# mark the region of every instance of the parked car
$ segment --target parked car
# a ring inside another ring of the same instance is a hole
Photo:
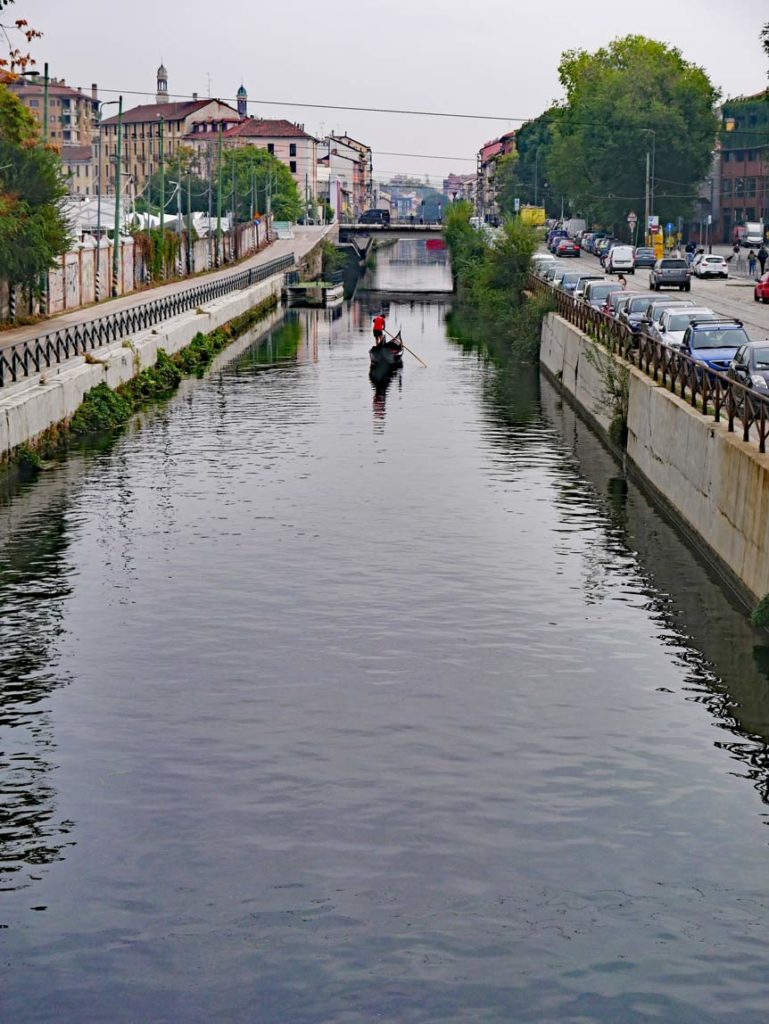
[[[710,254],[702,254],[697,256],[692,264],[692,273],[699,278],[712,277],[719,277],[728,278],[729,274],[729,269],[727,261],[722,256]]]
[[[741,320],[724,318],[720,319],[693,320],[686,329],[681,346],[682,351],[711,369],[720,372],[726,372],[737,350],[750,341]]]
[[[548,253],[535,253],[532,257],[532,271],[539,276],[543,276],[545,271],[548,266],[557,264],[554,256]]]
[[[582,296],[583,301],[588,305],[595,309],[600,311],[604,310],[608,298],[613,292],[622,291],[621,286],[614,281],[610,281],[594,280],[586,283]]]
[[[739,348],[730,362],[727,372],[728,377],[746,386],[765,393],[769,390],[769,341],[760,341],[750,342]]]
[[[635,268],[644,267],[652,268],[656,262],[655,250],[650,247],[636,247],[634,254],[634,264]]]
[[[754,300],[757,302],[769,303],[769,271],[760,277],[756,282],[754,289]]]
[[[654,293],[630,293],[628,301],[619,314],[618,319],[627,325],[634,334],[640,331],[646,316],[646,310],[649,304],[655,297]]]
[[[554,261],[552,263],[545,265],[542,274],[545,281],[552,282],[559,268],[559,264]]]
[[[559,241],[555,250],[555,255],[559,257],[580,257],[581,254],[579,246],[572,240],[567,238],[562,238]]]
[[[601,275],[586,275],[581,271],[566,273],[561,280],[560,287],[563,291],[573,295],[579,281],[583,278],[596,279]]]
[[[585,287],[592,281],[603,281],[606,279],[599,275],[586,274],[581,276],[575,287],[573,292],[575,299],[579,300],[583,299]]]
[[[633,293],[628,292],[624,290],[610,293],[606,302],[605,311],[615,319],[619,319],[622,311],[632,297]]]
[[[567,237],[566,232],[562,229],[555,229],[548,234],[547,246],[550,252],[555,252],[555,251],[560,240]]]
[[[642,329],[651,336],[656,336],[656,328],[661,319],[663,313],[665,309],[671,306],[682,307],[694,307],[694,301],[689,299],[682,299],[677,296],[668,295],[664,297],[657,297],[649,302],[644,313],[644,318],[642,322]]]
[[[604,262],[604,266],[607,273],[620,273],[635,274],[634,253],[632,246],[620,244],[614,244],[609,250]]]
[[[558,264],[551,278],[551,283],[556,287],[560,287],[563,278],[569,271],[563,264]]]
[[[680,304],[663,307],[658,323],[651,326],[649,333],[658,340],[672,348],[679,349],[682,344],[685,331],[693,320],[715,320],[719,318],[714,311],[706,307],[686,306],[682,308]]]
[[[657,291],[664,287],[677,287],[681,290],[689,291],[691,287],[691,271],[685,258],[665,257],[656,261],[650,273],[649,284],[650,288]]]

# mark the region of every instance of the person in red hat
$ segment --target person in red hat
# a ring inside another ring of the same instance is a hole
[[[385,322],[385,317],[381,314],[379,314],[373,318],[373,334],[376,345],[380,345],[384,342]]]

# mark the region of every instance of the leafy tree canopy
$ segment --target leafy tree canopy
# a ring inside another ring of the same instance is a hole
[[[181,146],[177,154],[165,161],[164,175],[158,170],[153,174],[143,195],[137,202],[137,210],[146,211],[148,202],[153,215],[159,213],[162,193],[166,214],[172,216],[177,213],[177,198],[179,199],[182,213],[208,211],[208,181],[200,175],[196,151],[190,146]],[[177,188],[181,181],[181,190]]]
[[[558,72],[567,96],[559,119],[552,124],[552,139],[546,168],[555,193],[567,195],[572,211],[604,224],[622,223],[630,209],[643,211],[646,153],[655,150],[655,212],[664,220],[675,220],[678,215],[688,213],[700,182],[707,176],[718,125],[714,107],[720,95],[702,69],[684,60],[679,50],[639,35],[628,35],[591,54],[581,50],[564,52]]]
[[[66,250],[69,242],[69,230],[62,211],[62,203],[66,189],[58,156],[52,149],[39,143],[36,122],[6,86],[0,84],[0,277],[14,284],[35,285],[38,278],[54,264],[56,257]]]
[[[242,221],[250,217],[252,208],[259,213],[266,213],[269,203],[275,220],[296,221],[305,214],[305,207],[296,184],[287,166],[266,150],[250,145],[224,151],[222,171],[223,208],[232,209],[234,178],[234,193],[236,198],[238,219]]]

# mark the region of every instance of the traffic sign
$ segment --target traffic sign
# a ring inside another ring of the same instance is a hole
[[[515,197],[517,198],[514,198],[514,212],[519,214],[520,210],[520,198]]]
[[[671,221],[666,224],[666,230],[667,234],[671,234],[672,233],[674,229],[674,225]]]
[[[635,212],[631,211],[630,212],[627,217],[627,222],[631,228],[634,228],[637,222],[637,216]]]

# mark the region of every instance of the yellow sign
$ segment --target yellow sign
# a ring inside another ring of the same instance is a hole
[[[653,237],[653,241],[655,253],[655,258],[659,259],[663,257],[664,253],[664,240],[661,232],[657,232]]]

